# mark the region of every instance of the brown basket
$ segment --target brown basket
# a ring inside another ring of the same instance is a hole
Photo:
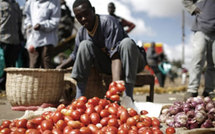
[[[6,93],[8,101],[10,102],[12,106],[38,106],[44,103],[49,103],[54,104],[58,103],[64,89],[64,74],[65,70],[61,69],[41,69],[21,68],[6,68],[5,71],[7,72],[6,87]]]
[[[108,75],[98,73],[97,71],[93,66],[91,69],[90,75],[89,75],[87,84],[84,96],[86,96],[88,99],[94,97],[104,98],[105,94],[108,89],[109,84],[111,83],[112,77]],[[65,85],[66,89],[65,91],[72,88],[73,90],[69,98],[68,96],[68,92],[64,93],[64,97],[68,100],[70,100],[74,99],[76,91],[76,81],[72,78],[69,76],[71,75],[70,73],[65,75]],[[65,96],[66,94],[66,98]]]

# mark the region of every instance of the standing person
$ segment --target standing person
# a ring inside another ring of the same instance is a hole
[[[152,69],[158,80],[160,86],[163,87],[164,87],[165,81],[165,74],[162,73],[158,66],[161,60],[161,58],[163,54],[164,53],[156,53],[155,48],[155,42],[152,42],[150,47],[147,50],[147,60],[148,64]]]
[[[3,64],[5,64],[5,67],[15,67],[15,64],[18,57],[20,46],[20,42],[19,35],[21,32],[21,18],[22,16],[21,11],[18,4],[15,0],[0,0],[0,48],[4,55],[4,63],[0,63]],[[0,89],[5,90],[6,77],[6,73],[4,71],[2,76],[0,76]]]
[[[59,28],[58,33],[58,37],[60,42],[63,39],[67,38],[72,35],[72,33],[74,26],[74,18],[71,14],[71,12],[65,1],[66,0],[60,0],[61,2],[61,18],[60,20],[58,30]]]
[[[115,81],[123,79],[124,80],[126,89],[125,94],[133,100],[133,89],[135,82],[137,73],[144,69],[146,62],[144,49],[139,48],[134,41],[127,36],[122,27],[117,20],[112,17],[108,15],[100,15],[96,14],[94,8],[88,0],[76,0],[73,4],[73,9],[75,16],[78,21],[82,26],[79,30],[76,37],[75,47],[74,50],[68,59],[64,63],[56,68],[64,68],[73,65],[71,77],[77,81],[76,94],[76,99],[83,95],[84,95],[87,81],[90,70],[92,65],[100,72],[108,74],[112,74],[112,80]]]
[[[60,0],[28,0],[26,3],[25,7],[24,12],[26,16],[25,21],[25,27],[27,30],[32,32],[26,32],[30,35],[28,36],[27,34],[27,47],[29,52],[30,64],[30,68],[52,68],[52,52],[55,45],[57,45],[58,41],[57,33],[58,25],[60,20],[61,14],[60,4]]]
[[[198,90],[200,83],[200,82],[202,70],[203,65],[204,67],[205,59],[207,60],[207,65],[205,75],[205,87],[203,92],[203,96],[208,96],[211,91],[212,93],[215,86],[215,66],[214,68],[215,60],[215,51],[214,53],[215,47],[215,1],[213,0],[183,0],[183,3],[188,12],[192,15],[195,15],[195,20],[192,29],[193,33],[194,31],[193,46],[193,56],[191,62],[191,67],[189,71],[189,83],[188,87],[187,92],[184,99],[186,99],[190,97],[194,97],[198,95]]]
[[[132,31],[135,27],[135,24],[127,20],[116,15],[115,14],[115,8],[116,10],[115,5],[113,2],[110,2],[108,5],[108,9],[109,15],[113,16],[118,19],[121,25],[125,28],[127,28],[125,31],[128,33]]]

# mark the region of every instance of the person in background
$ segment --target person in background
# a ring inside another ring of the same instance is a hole
[[[15,0],[0,0],[0,49],[2,50],[4,59],[4,63],[0,63],[1,65],[4,64],[4,67],[15,67],[16,60],[17,60],[20,48],[20,41],[21,27],[22,14],[18,4]],[[6,73],[4,71],[2,75],[0,78],[0,89],[5,90],[6,77]]]
[[[193,48],[192,53],[193,51],[192,59],[190,64],[191,66],[189,70],[189,83],[186,95],[185,96],[185,100],[190,97],[194,97],[198,95],[198,89],[200,85],[200,81],[201,77],[202,69],[205,63],[205,58],[207,61],[207,65],[205,75],[205,85],[204,90],[202,96],[208,96],[211,92],[212,94],[214,87],[215,89],[215,66],[214,68],[215,60],[215,51],[214,53],[215,47],[215,1],[213,0],[183,0],[183,3],[185,8],[191,15],[195,16],[195,20],[193,26],[192,25],[192,30],[194,33],[193,44]]]
[[[58,42],[58,37],[57,33],[59,21],[60,21],[61,13],[60,4],[60,0],[28,0],[26,3],[24,10],[24,13],[26,16],[24,24],[25,24],[25,28],[27,31],[27,43],[26,45],[28,49],[29,53],[30,64],[30,68],[53,68],[52,61],[52,53],[54,46],[56,46]]]
[[[181,78],[181,84],[184,85],[186,84],[186,80],[188,71],[185,67],[182,67]]]
[[[162,73],[158,66],[159,64],[162,60],[164,54],[162,53],[156,53],[155,48],[155,42],[152,42],[150,47],[147,50],[147,60],[148,64],[152,69],[158,80],[160,86],[163,87],[164,87],[165,81],[165,74]]]
[[[135,24],[125,19],[120,17],[115,14],[115,8],[116,10],[115,5],[113,2],[110,2],[108,5],[108,9],[109,15],[113,16],[118,19],[120,23],[123,27],[123,28],[127,28],[124,30],[128,33],[132,31],[135,27]]]
[[[73,65],[71,77],[77,81],[76,92],[76,99],[84,95],[87,81],[89,73],[93,64],[98,71],[99,72],[108,74],[112,74],[112,80],[115,81],[120,80],[124,80],[126,89],[125,94],[133,100],[133,89],[135,82],[137,73],[143,70],[146,63],[145,51],[137,46],[135,42],[127,35],[118,21],[112,17],[108,15],[99,15],[95,13],[95,9],[88,0],[76,0],[73,4],[73,9],[75,16],[78,21],[82,26],[79,30],[76,37],[75,47],[72,53],[68,59],[62,64],[56,68],[65,68]]]
[[[63,39],[67,38],[72,35],[72,33],[74,26],[74,17],[72,15],[70,10],[65,1],[66,0],[61,0],[61,18],[59,23],[58,32],[58,37],[60,42]]]

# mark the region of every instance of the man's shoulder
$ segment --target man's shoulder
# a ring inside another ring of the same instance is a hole
[[[101,20],[108,21],[108,20],[112,21],[113,20],[114,22],[115,18],[113,16],[109,15],[99,15],[100,19]]]
[[[99,15],[101,24],[113,24],[118,22],[116,18],[110,15]]]

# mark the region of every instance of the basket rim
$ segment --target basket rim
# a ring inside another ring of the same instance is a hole
[[[65,69],[51,69],[37,68],[19,68],[13,67],[10,67],[3,69],[7,72],[15,72],[13,71],[20,72],[36,72],[34,71],[39,72],[66,72],[71,70],[71,68]]]

